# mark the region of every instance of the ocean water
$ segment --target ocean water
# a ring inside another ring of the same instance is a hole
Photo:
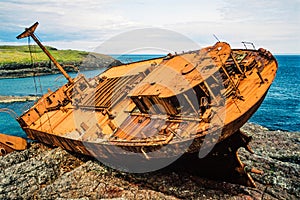
[[[255,123],[259,124],[273,130],[300,131],[300,61],[300,55],[279,55],[276,56],[279,66],[278,72],[274,82],[271,87],[263,103],[257,112],[252,117],[249,121]],[[48,88],[54,91],[66,82],[63,76],[58,74],[59,75],[50,75],[46,76],[11,79],[0,79],[0,95],[8,95],[25,96],[30,95],[43,94],[47,92]],[[11,115],[0,111],[0,133],[3,133],[25,137],[25,134]],[[0,104],[0,109],[7,108],[14,111],[18,116],[33,105],[33,102],[21,102],[23,103]],[[112,55],[116,58],[125,63],[148,59],[155,57],[159,57],[162,55],[121,55],[123,56]],[[92,71],[82,72],[88,77],[92,77],[103,72],[105,70],[102,69]],[[74,77],[78,74],[72,73],[71,76]]]
[[[266,98],[259,109],[252,117],[250,121],[261,125],[273,130],[300,131],[300,55],[277,55],[276,58],[278,62],[278,69],[277,74],[275,80],[271,86]]]

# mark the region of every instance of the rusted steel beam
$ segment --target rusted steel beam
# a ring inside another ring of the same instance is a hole
[[[37,21],[35,24],[28,28],[26,28],[24,32],[17,36],[17,39],[20,39],[31,36],[30,37],[34,38],[33,39],[44,52],[54,64],[65,77],[71,85],[72,84],[75,82],[73,80],[67,73],[63,68],[49,52],[42,44],[35,35],[34,32],[36,29],[39,23]]]

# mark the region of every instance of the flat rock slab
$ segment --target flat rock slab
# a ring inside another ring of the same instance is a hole
[[[30,148],[19,152],[14,152],[4,157],[0,157],[0,199],[114,199],[300,199],[300,161],[300,133],[294,133],[278,131],[270,131],[263,127],[252,124],[247,124],[242,128],[247,134],[254,136],[251,145],[256,154],[253,155],[241,149],[239,153],[243,161],[250,166],[253,166],[264,171],[263,175],[253,175],[257,184],[257,188],[250,188],[229,183],[211,180],[186,173],[182,171],[174,171],[168,169],[142,174],[133,174],[121,172],[108,167],[91,158],[85,156],[74,154],[58,148],[51,148],[39,143],[32,144]]]

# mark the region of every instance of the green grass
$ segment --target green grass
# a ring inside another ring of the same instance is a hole
[[[29,49],[30,48],[26,45],[22,46],[0,46],[0,65],[2,64],[19,63],[31,63],[31,58]],[[58,62],[78,62],[82,61],[89,52],[73,50],[58,50],[52,47],[47,46],[48,51],[49,51]],[[34,61],[34,62],[38,62],[49,61],[49,59],[45,54],[39,47],[35,45],[31,45],[31,50]]]

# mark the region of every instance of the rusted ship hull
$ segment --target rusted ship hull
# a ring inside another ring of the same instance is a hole
[[[243,184],[254,186],[254,182],[245,171],[245,166],[239,159],[237,155],[238,148],[243,147],[251,152],[249,145],[251,138],[242,133],[239,129],[258,109],[266,95],[269,88],[275,77],[277,69],[277,62],[270,52],[262,48],[257,50],[241,49],[231,49],[230,45],[224,42],[218,42],[214,45],[206,48],[177,55],[168,55],[164,57],[136,62],[110,68],[103,73],[88,81],[83,75],[72,79],[42,45],[34,34],[37,23],[16,38],[21,38],[31,36],[44,51],[66,78],[69,82],[54,92],[50,91],[39,99],[36,104],[17,119],[29,138],[55,146],[59,146],[67,150],[91,156],[112,167],[131,172],[144,172],[156,170],[170,164],[183,155],[187,157],[198,154],[202,158],[209,154],[209,158],[201,159],[212,163],[222,160],[231,160],[229,165],[242,176],[246,177],[246,181],[237,181]]]
[[[60,147],[68,151],[86,155],[93,157],[99,160],[103,163],[109,166],[117,169],[121,169],[126,171],[143,172],[143,169],[149,169],[149,165],[153,164],[153,169],[158,168],[154,163],[159,163],[159,166],[166,167],[170,165],[176,168],[181,167],[190,172],[206,177],[219,179],[248,186],[255,187],[255,183],[250,175],[251,170],[246,170],[244,165],[239,159],[237,155],[237,150],[242,147],[252,151],[249,145],[251,138],[248,137],[240,138],[239,131],[239,127],[243,126],[256,111],[260,106],[266,95],[267,91],[262,98],[246,113],[236,120],[225,126],[220,130],[214,131],[218,134],[223,133],[221,138],[225,138],[223,142],[221,139],[216,143],[207,146],[210,152],[203,159],[199,158],[199,150],[208,151],[207,149],[201,149],[205,136],[196,138],[192,140],[179,143],[166,145],[163,152],[158,150],[162,147],[157,145],[144,147],[142,146],[125,146],[113,144],[105,144],[80,141],[43,132],[29,129],[25,130],[29,138],[40,141],[48,145]],[[152,154],[148,157],[148,152],[156,152],[156,154]],[[233,149],[229,153],[228,149]],[[215,134],[212,132],[206,134]],[[122,148],[122,154],[119,152]],[[219,155],[216,158],[215,154]]]
[[[120,156],[130,155],[130,152],[138,153],[140,159],[147,161],[147,162],[151,159],[160,159],[162,156],[161,152],[155,157],[148,157],[142,152],[141,148],[144,147],[144,152],[146,153],[155,151],[161,148],[161,145],[138,146],[136,145],[124,145],[113,143],[108,144],[102,143],[98,143],[76,140],[47,133],[41,131],[28,129],[24,129],[28,137],[34,140],[41,141],[46,144],[54,146],[61,147],[66,150],[94,157],[101,158],[106,158],[111,159],[115,157],[120,160]],[[248,120],[256,111],[260,106],[264,99],[267,93],[267,91],[264,95],[248,112],[241,116],[236,120],[226,125],[220,129],[206,133],[209,134],[215,134],[214,132],[218,133],[217,134],[221,133],[219,142],[237,132]],[[182,150],[188,149],[186,153],[197,153],[201,148],[205,136],[196,138],[178,143],[170,143],[166,145],[169,150],[166,150],[167,154],[164,155],[165,158],[171,157],[172,158],[179,158],[182,154]],[[129,154],[119,154],[119,147]],[[207,146],[209,148],[217,143],[212,144]]]

